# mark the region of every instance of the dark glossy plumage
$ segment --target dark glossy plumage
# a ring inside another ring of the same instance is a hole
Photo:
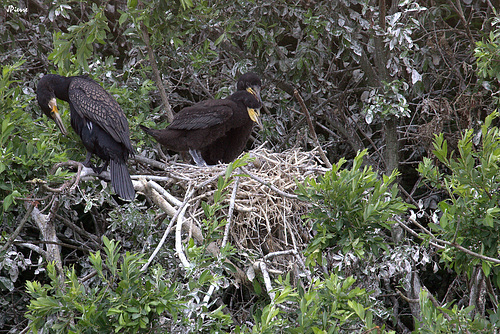
[[[87,157],[84,164],[89,166],[91,155],[95,154],[106,163],[98,172],[110,165],[111,182],[116,193],[125,200],[134,200],[135,193],[126,163],[129,156],[133,154],[133,149],[129,137],[129,128],[127,120],[121,108],[114,98],[96,82],[85,76],[67,77],[49,74],[41,78],[37,86],[37,100],[43,112],[55,121],[62,133],[66,135],[66,130],[62,122],[57,109],[56,98],[67,101],[70,106],[72,128],[80,137],[87,150]]]
[[[175,117],[171,124],[162,130],[156,130],[141,126],[144,131],[154,137],[157,141],[168,149],[180,152],[188,150],[198,165],[208,164],[212,165],[220,162],[229,163],[241,154],[245,147],[255,122],[260,123],[258,118],[261,105],[260,93],[261,81],[255,73],[247,73],[240,78],[237,85],[237,91],[226,99],[204,101],[183,109]]]

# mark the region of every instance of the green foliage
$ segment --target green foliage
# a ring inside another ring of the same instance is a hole
[[[176,296],[177,284],[165,279],[165,273],[162,268],[158,266],[149,273],[141,272],[140,268],[144,262],[141,255],[127,253],[120,256],[118,244],[103,237],[106,256],[104,260],[99,251],[90,255],[89,259],[97,275],[93,283],[88,287],[80,282],[74,269],[65,271],[65,277],[64,282],[56,275],[55,265],[49,264],[47,268],[50,280],[49,284],[42,285],[35,281],[27,283],[27,289],[32,298],[26,317],[31,320],[30,327],[36,333],[41,329],[54,333],[138,333],[148,333],[152,330],[160,330],[158,320],[160,316],[167,317],[175,324],[179,313],[183,308],[183,301]]]
[[[312,208],[307,217],[313,224],[313,228],[317,233],[313,238],[306,250],[310,260],[317,260],[321,263],[322,251],[333,246],[334,251],[340,250],[345,253],[351,251],[362,257],[368,252],[376,256],[381,249],[387,249],[386,241],[382,236],[384,228],[388,230],[393,222],[393,216],[403,214],[410,206],[397,196],[398,190],[394,181],[398,175],[396,170],[389,176],[383,175],[382,179],[368,166],[361,168],[366,151],[361,151],[355,158],[351,169],[341,169],[346,160],[341,159],[338,163],[332,166],[332,170],[315,179],[309,178],[302,184],[298,184],[297,192],[302,200],[310,201]]]
[[[500,44],[500,19],[495,11],[495,16],[492,20],[492,26],[496,28],[487,35],[485,40],[476,42],[475,55],[477,63],[477,71],[479,76],[485,79],[489,79],[491,78],[500,81],[500,65],[498,61],[500,58],[500,52],[499,48]]]
[[[439,162],[448,169],[449,173],[444,174],[439,171],[439,166],[432,164],[430,159],[425,159],[419,166],[418,170],[426,180],[446,193],[448,198],[440,202],[438,206],[441,213],[440,220],[429,225],[436,236],[466,248],[474,252],[498,259],[498,250],[500,246],[500,212],[498,205],[500,198],[498,191],[500,187],[500,130],[492,125],[492,121],[499,116],[497,111],[487,117],[481,128],[481,132],[476,136],[472,130],[466,130],[458,144],[458,153],[455,157],[453,152],[449,152],[447,143],[442,134],[436,136],[434,143],[434,153]],[[497,267],[493,267],[491,262],[469,255],[453,247],[447,247],[441,254],[441,259],[448,264],[459,273],[465,271],[470,274],[475,265],[481,264],[486,277],[493,270],[497,278],[497,285],[500,286],[500,275]]]
[[[483,79],[482,86],[488,90],[493,92],[498,105],[500,102],[498,94],[500,79],[500,18],[495,10],[493,8],[495,17],[492,20],[492,25],[495,29],[491,30],[487,36],[481,41],[476,42],[475,55],[476,59],[477,71],[478,76]]]
[[[475,306],[462,307],[460,308],[455,304],[450,303],[441,307],[436,307],[429,298],[427,291],[422,290],[419,297],[419,302],[421,310],[422,321],[418,321],[417,328],[413,333],[420,334],[432,334],[465,333],[493,333],[498,327],[498,325],[488,321],[483,318],[479,317],[472,318],[470,315]],[[496,313],[493,318],[498,319]]]
[[[385,329],[377,326],[374,322],[374,314],[367,290],[353,286],[356,280],[352,277],[345,278],[333,273],[322,279],[315,279],[306,290],[299,286],[297,291],[290,285],[289,276],[284,280],[280,277],[277,282],[279,286],[276,290],[276,296],[271,302],[261,310],[257,310],[253,317],[256,323],[251,333],[274,333],[278,332],[291,333],[309,333],[313,334],[326,333],[343,333],[347,330],[356,330],[369,332],[375,330],[379,333],[388,333]]]
[[[90,72],[89,63],[93,59],[94,51],[94,43],[106,44],[106,32],[110,30],[107,24],[107,19],[104,13],[105,6],[98,7],[97,3],[93,3],[89,20],[79,25],[75,25],[68,27],[68,33],[55,32],[53,44],[55,49],[49,56],[49,60],[53,61],[60,71],[67,72],[70,70],[70,62],[74,63],[86,72]],[[76,50],[73,56],[71,50]]]
[[[12,65],[3,66],[0,75],[0,107],[2,111],[0,118],[1,125],[0,142],[0,195],[3,199],[2,211],[7,211],[14,202],[15,198],[24,196],[33,188],[26,182],[36,178],[45,178],[46,172],[53,164],[67,159],[63,150],[57,148],[58,141],[54,141],[54,134],[59,132],[52,123],[49,129],[40,126],[38,122],[34,121],[26,111],[33,98],[33,93],[19,85],[19,81],[11,78],[19,71],[25,60],[21,60]],[[60,173],[60,177],[65,177],[64,173]]]
[[[409,105],[404,95],[408,89],[408,84],[399,80],[395,80],[390,83],[383,83],[383,90],[384,91],[380,92],[381,89],[373,89],[369,92],[366,92],[366,97],[362,95],[362,100],[366,103],[364,107],[365,119],[368,124],[371,124],[375,115],[377,115],[385,119],[389,118],[393,116],[400,117],[409,117],[410,115]]]

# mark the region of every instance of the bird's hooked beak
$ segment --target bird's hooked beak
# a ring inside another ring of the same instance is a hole
[[[261,103],[262,103],[262,101],[260,95],[260,87],[256,86],[251,86],[253,87],[249,87],[245,90],[251,94],[254,95],[257,100]]]
[[[49,102],[49,107],[51,110],[51,117],[55,122],[57,126],[63,135],[67,136],[67,132],[59,113],[57,107],[56,98],[52,98]]]
[[[250,119],[258,124],[260,130],[263,130],[263,125],[260,118],[260,109],[248,108],[247,106],[247,109]]]
[[[247,106],[248,113],[251,120],[257,123],[259,127],[260,130],[263,130],[263,125],[260,118],[260,107],[259,109],[249,108]],[[246,89],[249,93],[253,95],[259,102],[259,103],[263,103],[262,102],[260,95],[260,87],[256,86],[251,86]]]

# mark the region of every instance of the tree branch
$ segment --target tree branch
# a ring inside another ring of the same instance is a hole
[[[165,110],[166,115],[169,122],[172,122],[173,118],[173,113],[162,81],[160,73],[157,66],[157,61],[156,63],[154,52],[151,46],[150,41],[148,30],[145,24],[141,21],[140,26],[144,43],[145,43],[153,73],[154,79],[159,90],[160,94]]]
[[[294,95],[296,99],[297,99],[306,118],[310,132],[312,138],[318,148],[321,157],[323,161],[328,168],[331,168],[332,166],[322,148],[317,137],[317,135],[314,129],[309,112],[302,98],[297,89],[294,90]]]

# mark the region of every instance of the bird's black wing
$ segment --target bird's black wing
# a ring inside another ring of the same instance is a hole
[[[77,112],[83,117],[100,126],[105,131],[111,135],[116,142],[123,143],[132,153],[132,147],[130,141],[129,129],[127,120],[121,108],[114,98],[96,82],[88,78],[78,77],[73,79],[70,85],[68,94],[71,103]]]
[[[233,115],[233,111],[236,107],[236,103],[230,100],[207,100],[183,109],[175,116],[173,121],[168,127],[169,129],[184,130],[204,129],[219,125],[230,120]]]

